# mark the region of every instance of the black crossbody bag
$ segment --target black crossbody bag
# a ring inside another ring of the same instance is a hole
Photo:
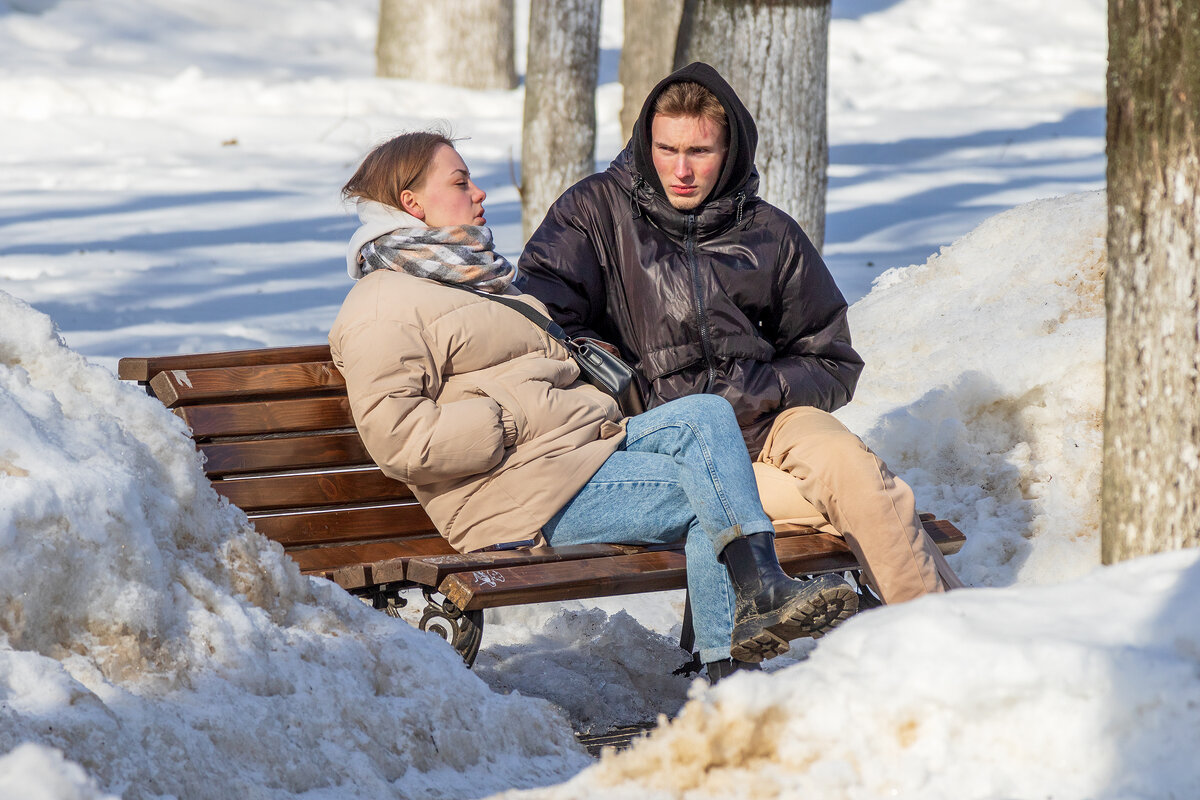
[[[615,398],[624,416],[633,416],[644,412],[644,407],[633,369],[619,357],[611,353],[590,339],[584,337],[572,338],[555,322],[524,303],[504,296],[479,292],[462,285],[446,284],[498,302],[521,314],[567,348],[580,369],[581,378]]]

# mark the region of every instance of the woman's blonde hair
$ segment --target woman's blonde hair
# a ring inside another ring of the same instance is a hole
[[[453,140],[445,133],[438,131],[421,131],[401,134],[378,146],[367,155],[355,173],[341,190],[345,199],[361,198],[378,202],[401,209],[400,195],[405,190],[418,190],[423,186],[428,168],[438,148],[443,145],[454,147]]]

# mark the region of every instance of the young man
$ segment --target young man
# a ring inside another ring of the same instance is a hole
[[[526,246],[519,263],[525,289],[543,301],[566,332],[610,342],[638,370],[648,407],[694,393],[717,393],[732,402],[752,457],[764,507],[773,520],[803,523],[843,536],[863,565],[868,583],[886,604],[961,585],[919,523],[911,490],[871,451],[829,413],[849,402],[864,363],[851,346],[845,301],[818,252],[795,221],[757,196],[758,177],[753,164],[758,135],[750,114],[725,80],[709,65],[695,62],[665,78],[648,95],[628,145],[606,172],[587,177],[562,195]]]

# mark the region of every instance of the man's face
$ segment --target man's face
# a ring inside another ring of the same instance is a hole
[[[653,163],[668,200],[674,208],[683,211],[695,209],[708,197],[720,176],[727,149],[725,126],[719,125],[704,117],[670,117],[659,114],[653,118],[651,128],[651,147]]]

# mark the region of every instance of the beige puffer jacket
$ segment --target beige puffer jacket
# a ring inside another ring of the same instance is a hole
[[[333,360],[345,378],[354,421],[369,452],[384,473],[409,485],[442,535],[461,553],[495,544],[533,538],[541,544],[540,529],[584,485],[624,440],[620,411],[612,397],[578,380],[578,368],[565,348],[517,312],[486,297],[399,272],[380,270],[363,277],[348,293],[329,336]],[[544,314],[546,309],[531,295],[518,296]]]

